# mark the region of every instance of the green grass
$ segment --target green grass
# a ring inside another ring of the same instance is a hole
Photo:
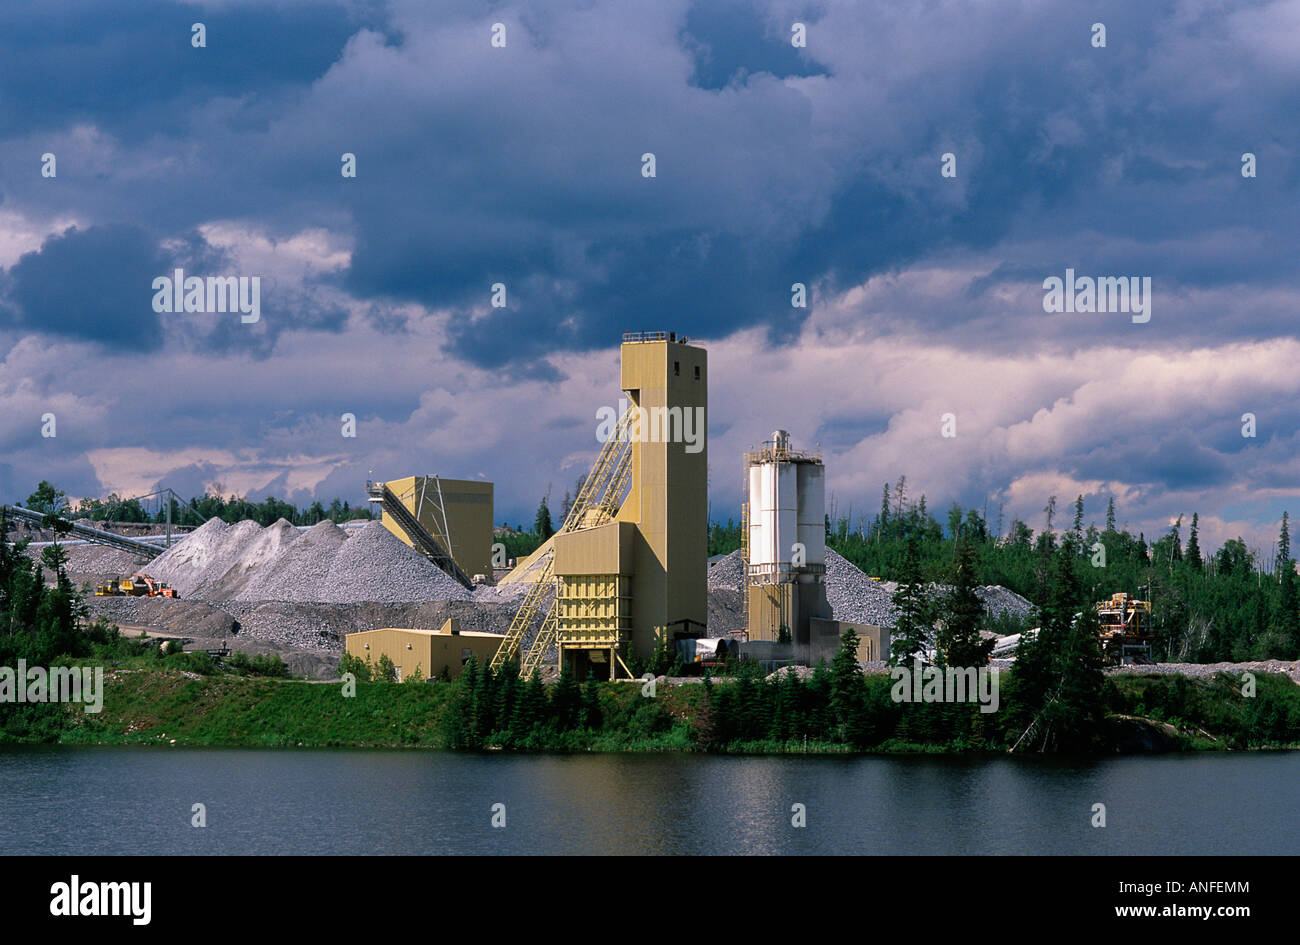
[[[171,744],[193,746],[396,748],[445,748],[445,718],[453,708],[456,685],[359,683],[354,697],[344,697],[342,684],[187,672],[146,656],[120,660],[117,666],[106,667],[103,710],[97,714],[86,714],[80,705],[23,707],[7,717],[0,740],[73,744]],[[1116,676],[1108,690],[1108,712],[1170,723],[1178,730],[1178,747],[1186,751],[1300,747],[1300,688],[1283,676],[1258,675],[1256,698],[1243,698],[1239,679],[1221,674],[1207,682],[1176,676]],[[504,732],[489,739],[488,746],[520,751],[601,752],[698,751],[692,724],[705,699],[703,686],[659,687],[657,699],[644,699],[637,684],[601,684],[599,696],[604,723],[599,729],[558,732],[547,726],[513,741]],[[722,745],[721,752],[740,754],[842,754],[852,749],[835,741],[762,739]],[[880,753],[985,752],[1002,746],[981,742],[923,742],[898,731],[873,749]]]

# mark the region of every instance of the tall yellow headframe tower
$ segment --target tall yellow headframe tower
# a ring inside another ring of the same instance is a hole
[[[628,492],[612,521],[555,535],[553,569],[556,577],[555,630],[560,659],[584,679],[589,670],[606,679],[623,674],[630,652],[647,660],[661,641],[703,636],[707,617],[707,351],[671,333],[626,333],[621,346],[621,387],[625,394],[617,434],[628,438]]]

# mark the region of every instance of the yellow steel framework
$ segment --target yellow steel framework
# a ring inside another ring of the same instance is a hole
[[[630,408],[621,416],[615,432],[604,445],[559,531],[564,534],[605,524],[617,514],[630,483],[632,454],[629,427],[637,416],[636,408]],[[553,569],[554,553],[552,549],[543,559],[541,576],[529,589],[513,619],[505,638],[491,661],[492,671],[498,671],[518,656],[526,633],[541,611],[547,589],[556,585]],[[541,626],[521,661],[520,676],[526,678],[539,667],[546,653],[556,640],[558,620],[555,598],[543,618]]]

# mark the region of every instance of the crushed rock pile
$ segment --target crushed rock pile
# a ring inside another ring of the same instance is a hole
[[[896,610],[891,599],[898,588],[897,582],[875,581],[838,553],[828,548],[826,552],[826,570],[825,581],[828,599],[835,619],[892,628],[896,622]],[[707,578],[709,636],[720,637],[731,631],[744,629],[743,599],[744,563],[741,552],[737,550],[710,563]],[[1007,588],[995,584],[978,588],[977,593],[991,614],[1010,613],[1017,617],[1026,617],[1036,609],[1031,602]],[[927,586],[927,593],[932,597],[945,596],[952,588],[939,584]]]
[[[741,551],[737,550],[710,563],[707,576],[707,586],[710,591],[717,589],[731,589],[738,592],[743,590],[745,571],[744,559]]]
[[[150,564],[152,574],[175,587],[183,598],[221,602],[249,602],[272,601],[331,603],[458,601],[473,599],[472,593],[389,532],[379,521],[346,531],[327,519],[302,533],[283,519],[264,529],[250,520],[231,526],[213,518]]]
[[[850,622],[886,627],[894,627],[896,616],[891,593],[838,553],[828,548],[826,552],[826,569],[825,580],[828,599],[835,619]]]

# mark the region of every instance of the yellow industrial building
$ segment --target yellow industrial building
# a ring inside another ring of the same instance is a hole
[[[558,533],[502,581],[527,580],[533,583],[495,661],[496,667],[521,656],[521,672],[527,676],[555,646],[561,663],[583,678],[590,672],[607,679],[631,675],[625,659],[633,653],[647,660],[661,643],[703,636],[707,617],[706,579],[707,563],[707,353],[671,332],[625,333],[620,351],[623,404],[617,423]],[[525,653],[521,651],[525,636],[539,616],[542,627]],[[548,610],[543,611],[543,596],[553,586],[556,597]]]
[[[472,654],[480,665],[491,660],[504,638],[499,634],[461,630],[458,618],[450,618],[437,630],[396,628],[384,628],[348,634],[345,641],[346,653],[376,666],[385,654],[395,664],[398,682],[412,677],[418,668],[423,679],[444,678],[453,679],[461,674],[466,663]]]
[[[708,511],[707,352],[672,332],[624,333],[620,351],[620,409],[602,408],[607,422],[596,431],[604,444],[558,532],[500,581],[530,584],[505,636],[459,631],[452,620],[439,631],[384,629],[348,635],[348,652],[363,659],[386,655],[408,675],[419,664],[424,675],[457,674],[470,653],[489,659],[495,671],[517,661],[525,678],[555,658],[579,678],[629,678],[632,655],[649,662],[659,650],[706,636]],[[884,659],[890,634],[882,628],[833,620],[825,589],[824,468],[819,454],[792,449],[787,432],[778,429],[769,443],[745,457],[747,500],[744,510],[746,638],[739,655],[768,662],[814,664],[839,652],[839,635],[850,626],[858,633],[860,660]],[[492,484],[414,476],[368,486],[372,500],[383,504],[385,526],[466,584],[476,574],[491,574]]]
[[[475,575],[492,576],[493,483],[483,481],[448,479],[435,476],[408,476],[403,478],[367,484],[371,501],[381,504],[383,525],[402,541],[425,554],[463,583],[472,584]]]

